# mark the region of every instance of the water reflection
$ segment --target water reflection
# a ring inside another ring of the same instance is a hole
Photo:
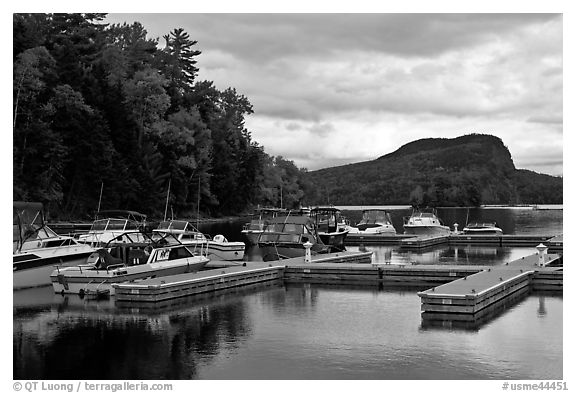
[[[535,249],[528,247],[497,247],[470,245],[462,244],[463,245],[438,246],[416,250],[404,249],[396,245],[371,245],[347,246],[347,250],[354,251],[373,251],[372,263],[376,263],[398,265],[467,265],[490,266],[501,265],[512,260],[535,253]]]
[[[414,288],[371,288],[327,285],[278,284],[265,287],[246,288],[225,294],[183,299],[156,305],[142,305],[87,301],[75,296],[45,295],[52,303],[33,307],[24,300],[14,307],[14,379],[454,379],[518,378],[557,379],[562,377],[561,300],[545,295],[546,313],[535,313],[545,303],[538,298],[530,297],[510,306],[482,324],[469,330],[458,327],[455,321],[450,328],[436,326],[432,321],[423,321],[419,311],[420,301]],[[546,367],[541,367],[532,353],[546,354]]]
[[[174,302],[152,305],[114,304],[113,300],[101,301],[88,301],[72,295],[65,296],[45,294],[52,300],[51,306],[31,310],[27,305],[14,307],[13,325],[14,379],[191,379],[196,377],[199,362],[208,363],[224,349],[231,350],[242,345],[251,334],[251,324],[243,297],[263,289],[259,286],[237,290],[218,296],[213,295],[182,299]]]

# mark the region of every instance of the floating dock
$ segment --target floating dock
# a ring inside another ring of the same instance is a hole
[[[350,245],[383,244],[392,244],[399,245],[403,248],[418,249],[441,245],[464,244],[488,245],[498,247],[508,247],[515,246],[534,247],[540,243],[547,244],[551,251],[561,252],[563,248],[563,239],[562,235],[557,236],[551,235],[467,235],[460,233],[451,233],[448,235],[425,235],[421,236],[411,235],[365,235],[349,234],[345,240],[345,244]]]
[[[146,302],[156,302],[203,293],[218,291],[240,286],[282,279],[288,266],[303,265],[309,267],[321,263],[346,263],[356,267],[369,265],[373,252],[341,252],[329,254],[320,254],[312,256],[312,263],[305,263],[304,257],[287,259],[271,262],[248,262],[225,267],[217,267],[222,265],[216,264],[213,269],[202,270],[198,272],[145,280],[114,285],[116,300],[121,301]],[[206,266],[211,267],[210,263]]]
[[[450,235],[422,235],[400,240],[400,244],[402,248],[423,248],[430,247],[442,244],[445,244],[449,242]]]
[[[470,319],[476,318],[478,313],[490,306],[496,306],[500,302],[519,291],[530,287],[534,279],[541,289],[553,287],[561,289],[562,279],[562,268],[556,267],[546,267],[560,260],[560,255],[550,255],[544,254],[541,258],[537,253],[505,264],[500,266],[492,267],[486,270],[440,286],[418,293],[422,303],[420,310],[424,311],[423,318],[452,319]],[[542,257],[544,266],[539,265]]]

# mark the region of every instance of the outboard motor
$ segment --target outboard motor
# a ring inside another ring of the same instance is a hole
[[[223,243],[227,243],[228,241],[223,235],[219,234],[212,239],[216,242]]]

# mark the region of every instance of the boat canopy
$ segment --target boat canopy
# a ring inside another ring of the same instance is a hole
[[[45,225],[44,220],[42,203],[14,201],[13,204],[13,242],[21,242],[30,237]]]

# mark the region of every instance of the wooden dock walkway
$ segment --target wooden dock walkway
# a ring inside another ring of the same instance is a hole
[[[371,262],[372,252],[341,252],[329,254],[320,254],[312,256],[312,263],[305,263],[304,257],[293,258],[269,262],[246,262],[241,264],[237,263],[222,268],[208,264],[209,269],[197,272],[144,280],[137,282],[114,284],[116,300],[121,301],[129,301],[156,302],[208,292],[218,291],[240,286],[264,282],[283,278],[285,268],[289,266],[298,266],[303,265],[307,267],[322,263],[331,262],[337,265],[345,262],[357,267],[362,262]]]
[[[422,303],[421,308],[423,312],[445,314],[449,313],[462,314],[475,314],[487,307],[494,305],[518,291],[530,286],[535,275],[558,271],[562,268],[546,267],[539,266],[539,254],[533,254],[499,266],[495,266],[483,271],[422,292],[417,293]],[[539,280],[544,280],[543,285],[551,286],[551,278],[558,284],[558,279],[562,279],[561,274],[552,273],[553,276],[540,276]],[[544,254],[544,264],[548,266],[560,260],[560,255],[552,255]]]

